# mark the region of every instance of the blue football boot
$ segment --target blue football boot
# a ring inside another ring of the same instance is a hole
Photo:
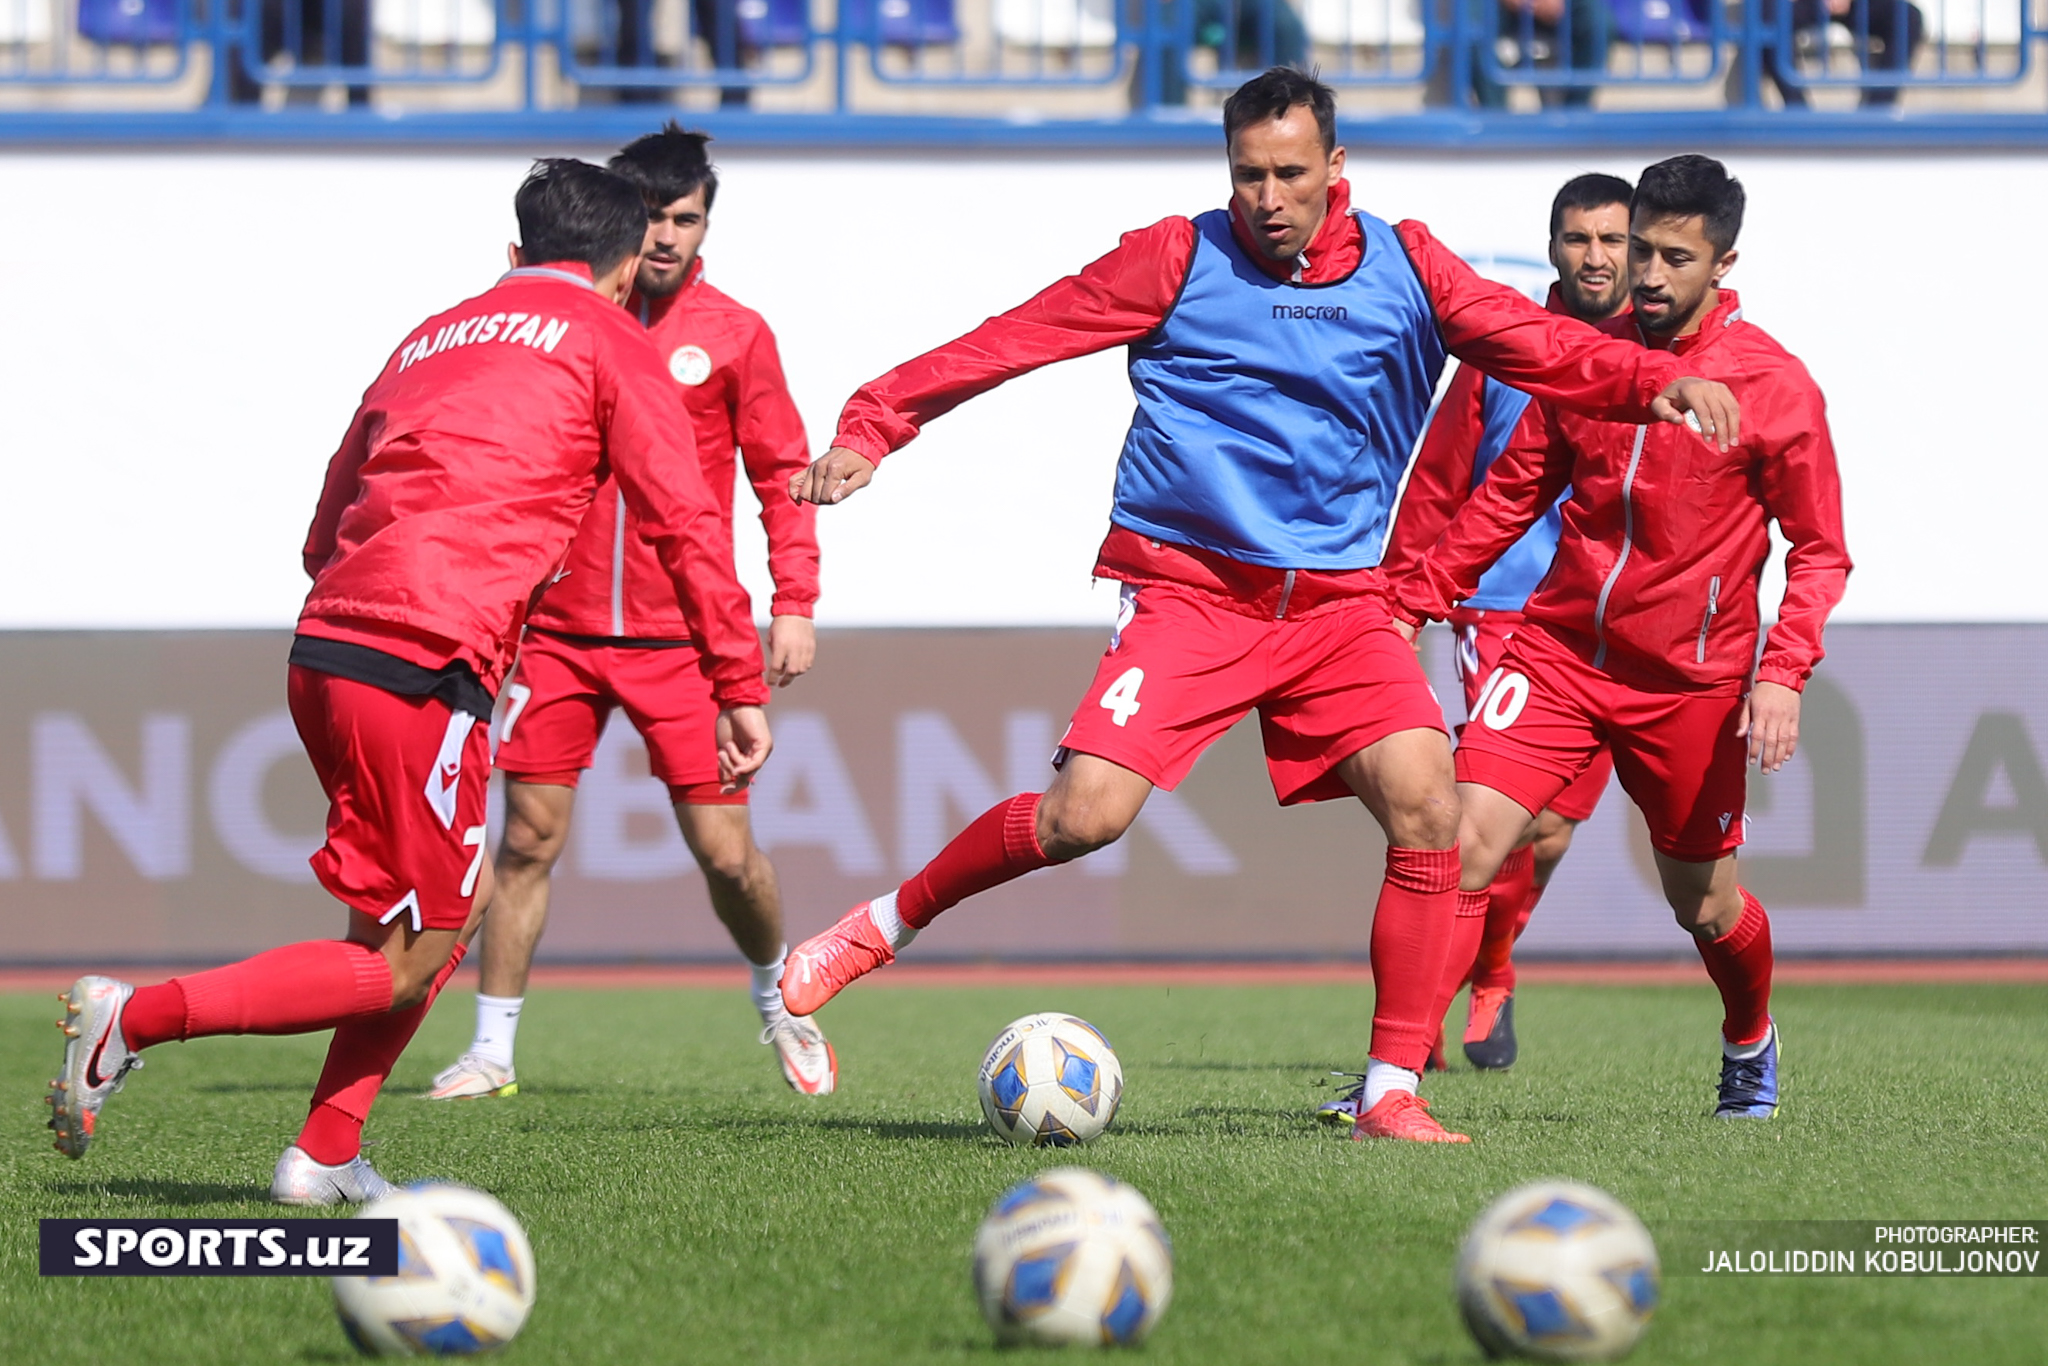
[[[1779,1034],[1772,1019],[1766,1047],[1752,1059],[1732,1059],[1724,1056],[1714,1118],[1769,1119],[1775,1115],[1779,1098]]]

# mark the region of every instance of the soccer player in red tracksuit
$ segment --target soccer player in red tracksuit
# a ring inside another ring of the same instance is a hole
[[[1796,747],[1801,687],[1821,658],[1824,621],[1843,591],[1850,565],[1843,538],[1838,476],[1821,394],[1801,363],[1752,322],[1721,280],[1733,265],[1745,195],[1717,161],[1686,155],[1645,170],[1632,201],[1630,256],[1634,312],[1602,326],[1677,355],[1704,375],[1724,379],[1742,402],[1741,441],[1725,453],[1666,428],[1593,422],[1545,403],[1532,405],[1514,441],[1435,545],[1394,587],[1405,620],[1441,619],[1476,587],[1480,573],[1570,487],[1557,558],[1480,696],[1458,752],[1464,896],[1481,898],[1509,850],[1605,745],[1624,788],[1645,814],[1666,899],[1694,940],[1725,1005],[1717,1116],[1768,1118],[1778,1105],[1778,1036],[1770,1014],[1771,936],[1765,908],[1736,881],[1749,760],[1767,774],[1780,768]],[[1757,662],[1759,575],[1769,556],[1770,519],[1789,541],[1784,600]]]
[[[1475,274],[1416,222],[1394,226],[1350,209],[1330,90],[1302,72],[1278,67],[1242,86],[1224,107],[1234,207],[1129,233],[1116,251],[1011,312],[869,384],[846,405],[834,447],[791,487],[793,495],[833,503],[867,483],[877,462],[957,403],[1037,366],[1128,342],[1138,410],[1118,465],[1116,506],[1095,573],[1123,582],[1119,629],[1062,742],[1058,774],[1046,794],[1021,794],[982,815],[913,878],[792,951],[781,985],[791,1011],[808,1015],[854,978],[889,962],[916,931],[965,896],[1111,843],[1130,826],[1154,786],[1175,787],[1209,743],[1257,707],[1276,794],[1283,804],[1358,795],[1382,824],[1390,846],[1371,938],[1376,994],[1366,1099],[1354,1135],[1454,1142],[1415,1094],[1456,899],[1455,791],[1441,709],[1391,618],[1376,564],[1388,509],[1448,350],[1536,392],[1613,417],[1679,419],[1668,395],[1696,405],[1717,430],[1738,420],[1724,389],[1684,378],[1672,358],[1615,344]]]
[[[372,382],[330,466],[303,557],[314,582],[292,643],[289,706],[330,804],[325,843],[310,861],[322,885],[350,909],[348,937],[279,947],[233,965],[139,988],[107,977],[82,977],[68,994],[64,1066],[49,1095],[60,1152],[84,1155],[102,1105],[152,1045],[213,1035],[335,1032],[305,1127],[277,1163],[271,1196],[284,1204],[319,1205],[376,1198],[391,1188],[360,1156],[360,1128],[389,1070],[459,961],[491,894],[484,844],[488,717],[532,597],[555,572],[605,470],[613,472],[677,586],[732,737],[720,759],[727,785],[745,783],[769,752],[761,653],[717,501],[702,482],[686,420],[643,329],[617,305],[633,280],[647,215],[636,186],[580,161],[539,162],[515,197],[521,235],[514,268],[492,288],[413,329]]]
[[[1490,886],[1483,916],[1476,903],[1461,902],[1446,970],[1453,992],[1469,978],[1472,987],[1462,1048],[1469,1062],[1483,1069],[1506,1068],[1515,1061],[1512,948],[1572,839],[1574,827],[1592,815],[1613,771],[1605,749],[1539,816]],[[1428,550],[1504,449],[1531,399],[1469,367],[1457,372],[1433,416],[1413,464],[1381,567],[1390,580],[1400,577]],[[1558,274],[1547,307],[1593,324],[1614,317],[1628,306],[1627,250],[1631,185],[1618,177],[1591,173],[1575,177],[1562,187],[1551,204],[1548,255]],[[1449,616],[1457,637],[1454,660],[1468,715],[1522,617],[1521,609],[1553,561],[1562,523],[1554,504],[1484,576],[1476,592]],[[1355,1092],[1322,1108],[1330,1118],[1345,1118],[1356,1106]],[[1431,1065],[1442,1066],[1441,1035]]]
[[[481,948],[482,974],[475,1038],[461,1057],[434,1079],[430,1099],[515,1095],[514,1044],[530,965],[548,914],[550,874],[568,835],[577,784],[613,708],[621,708],[646,740],[652,772],[667,785],[683,837],[704,872],[712,905],[752,968],[754,1002],[787,1082],[802,1094],[828,1094],[836,1084],[836,1056],[816,1024],[785,1012],[777,985],[785,954],[779,892],[773,866],[752,839],[745,790],[723,791],[717,774],[716,704],[671,580],[651,544],[637,533],[615,484],[601,486],[559,574],[531,613],[500,725],[495,764],[507,777],[505,833],[496,861],[497,889]],[[761,505],[775,589],[767,655],[770,680],[782,685],[809,669],[816,649],[811,616],[819,589],[815,509],[787,499],[787,482],[810,459],[805,436],[766,320],[706,283],[699,253],[718,184],[702,136],[672,124],[623,148],[608,166],[640,186],[650,208],[646,247],[627,312],[645,326],[691,420],[704,475],[730,530],[737,447]]]

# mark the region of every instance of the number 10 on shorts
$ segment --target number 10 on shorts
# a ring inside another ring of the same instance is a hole
[[[1496,668],[1486,681],[1474,702],[1467,721],[1483,723],[1489,729],[1499,731],[1511,726],[1525,708],[1530,692],[1529,680],[1520,672],[1511,673],[1503,668]]]
[[[1117,678],[1099,699],[1099,705],[1112,713],[1113,723],[1119,727],[1125,726],[1131,716],[1140,710],[1138,692],[1146,677],[1141,667],[1132,667]]]

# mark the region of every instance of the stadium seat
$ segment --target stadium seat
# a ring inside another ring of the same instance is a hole
[[[995,0],[993,19],[997,39],[1005,45],[1057,49],[1108,49],[1118,42],[1114,0]]]
[[[1611,36],[1614,41],[1630,44],[1666,44],[1705,41],[1711,29],[1706,0],[1607,0],[1612,23]]]
[[[109,45],[136,45],[165,44],[179,41],[184,27],[180,0],[79,0],[77,27],[80,35],[94,42]],[[0,0],[0,14],[8,8],[7,0]]]
[[[378,40],[410,47],[488,47],[496,41],[496,12],[491,0],[373,0],[372,29]]]
[[[845,6],[846,20],[851,30],[886,45],[914,47],[950,45],[959,42],[960,35],[953,0],[840,0]]]
[[[741,44],[754,48],[806,46],[812,36],[807,0],[739,0],[735,8]]]
[[[1423,41],[1424,31],[1420,0],[1307,0],[1304,18],[1312,43],[1321,47],[1348,48],[1419,47]]]

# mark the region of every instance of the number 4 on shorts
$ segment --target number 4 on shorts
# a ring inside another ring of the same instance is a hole
[[[1099,705],[1112,713],[1113,724],[1124,727],[1131,716],[1140,710],[1138,692],[1145,679],[1143,668],[1132,667],[1119,676],[1100,698]]]

